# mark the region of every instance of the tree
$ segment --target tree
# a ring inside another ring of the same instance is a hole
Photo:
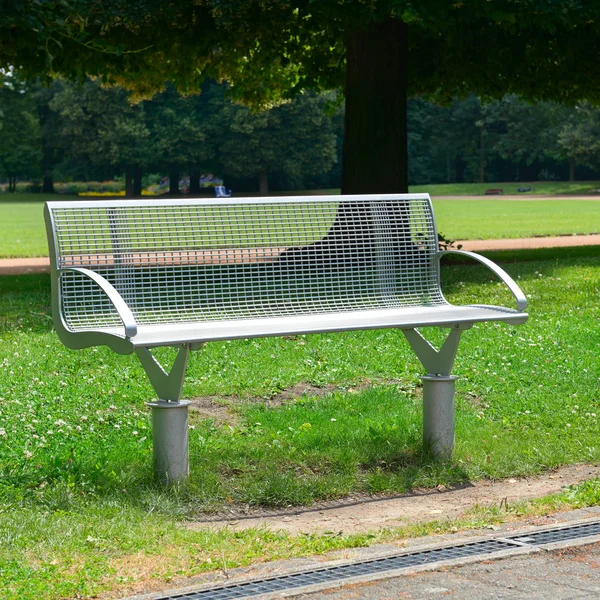
[[[564,161],[564,155],[558,143],[558,135],[572,109],[552,102],[528,103],[514,95],[507,95],[502,100],[494,102],[485,107],[486,117],[490,127],[496,134],[493,147],[493,153],[500,158],[509,162],[515,166],[515,180],[530,181],[537,179],[543,165],[549,161]]]
[[[171,85],[164,92],[143,104],[152,138],[153,167],[170,172],[170,195],[179,195],[180,169],[189,166],[191,187],[197,194],[200,174],[198,166],[214,158],[215,141],[207,134],[211,124],[205,120],[201,105],[205,99],[201,97],[182,97]]]
[[[150,145],[150,133],[145,121],[144,109],[142,105],[133,106],[127,102],[127,92],[121,88],[103,88],[95,81],[86,81],[82,86],[66,85],[54,95],[49,104],[51,110],[58,115],[60,123],[58,134],[62,148],[67,155],[85,159],[94,165],[110,165],[126,173],[126,196],[141,195],[141,170],[149,164],[152,156],[152,149]]]
[[[570,161],[571,167],[571,180],[574,179],[575,163],[581,163],[595,169],[600,168],[600,111],[594,108],[587,103],[581,103],[569,120],[563,127],[558,136],[558,144]]]
[[[429,94],[444,102],[471,91],[497,99],[506,93],[517,93],[526,98],[574,102],[582,98],[600,101],[600,86],[595,76],[600,40],[597,31],[600,15],[600,3],[565,0],[472,0],[465,2],[394,0],[322,0],[318,2],[279,0],[188,0],[166,3],[156,0],[90,2],[86,0],[42,1],[27,0],[7,6],[0,28],[0,66],[17,65],[30,75],[97,76],[107,83],[120,83],[136,89],[138,95],[150,95],[172,80],[181,91],[196,91],[204,78],[229,79],[233,96],[264,107],[306,89],[331,89],[344,86],[346,102],[342,191],[346,193],[407,191],[406,99],[410,95]]]
[[[39,166],[41,161],[42,151],[39,119],[32,96],[26,93],[26,86],[13,74],[8,73],[0,82],[0,173],[8,178],[9,186],[9,192],[16,192],[17,177],[39,176]]]
[[[225,128],[220,137],[219,154],[225,172],[235,176],[259,178],[259,192],[265,194],[269,191],[269,176],[274,174],[285,177],[295,187],[302,187],[303,180],[329,171],[337,159],[336,139],[331,118],[327,116],[325,109],[328,102],[334,102],[335,98],[309,93],[298,97],[292,102],[255,114],[245,107],[229,103],[224,105],[223,123]]]

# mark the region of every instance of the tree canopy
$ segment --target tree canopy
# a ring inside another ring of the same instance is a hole
[[[256,106],[269,106],[306,88],[321,89],[346,88],[346,134],[342,191],[400,191],[407,188],[405,97],[416,94],[431,95],[444,102],[471,91],[494,98],[512,92],[527,98],[575,102],[581,98],[600,102],[600,85],[596,76],[599,44],[600,3],[577,0],[473,0],[451,3],[444,0],[374,0],[370,3],[357,0],[183,0],[171,3],[160,0],[102,0],[23,0],[4,8],[0,28],[0,67],[13,65],[29,76],[42,74],[83,78],[89,75],[134,89],[139,96],[150,96],[170,80],[179,91],[196,92],[205,77],[229,80],[232,95]],[[364,190],[361,185],[367,174],[380,184]]]

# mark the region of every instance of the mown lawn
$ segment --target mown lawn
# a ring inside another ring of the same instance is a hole
[[[185,489],[163,490],[152,480],[150,426],[146,404],[153,392],[135,356],[118,356],[103,347],[73,352],[63,347],[51,329],[48,276],[0,277],[0,588],[4,598],[24,599],[90,596],[111,589],[129,590],[141,581],[166,583],[174,578],[266,560],[359,545],[405,535],[404,531],[345,537],[327,535],[294,537],[266,531],[192,530],[180,525],[204,512],[251,505],[275,507],[298,505],[360,493],[398,493],[411,488],[537,473],[565,463],[600,460],[599,428],[600,408],[599,247],[503,255],[527,260],[502,264],[519,282],[530,301],[530,321],[519,327],[483,323],[464,333],[457,359],[457,445],[453,460],[447,464],[433,462],[421,449],[421,368],[399,331],[387,330],[211,343],[191,358],[183,396],[209,398],[221,416],[206,419],[194,411],[190,430],[191,478]],[[478,265],[449,264],[444,269],[445,290],[451,301],[512,303],[512,297]],[[329,392],[276,403],[270,399],[300,383],[328,388]],[[598,487],[593,485],[583,501],[576,493],[569,502],[598,502]],[[427,332],[434,343],[441,341],[441,331]],[[480,527],[495,516],[476,517]]]
[[[501,196],[492,199],[456,200],[451,199],[434,199],[434,207],[439,231],[448,239],[491,239],[559,235],[600,233],[600,197],[586,200],[571,199],[528,201],[502,200]],[[43,218],[43,201],[62,199],[58,196],[35,194],[19,194],[13,195],[3,194],[0,198],[0,258],[44,256],[48,253],[46,236]],[[435,194],[436,186],[430,186],[429,193]]]

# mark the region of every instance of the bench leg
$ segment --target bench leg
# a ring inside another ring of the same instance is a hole
[[[453,328],[440,349],[436,350],[416,329],[402,330],[405,336],[422,364],[427,371],[427,375],[421,377],[423,384],[423,442],[425,447],[437,458],[444,460],[451,457],[454,447],[455,425],[455,411],[454,407],[455,381],[458,377],[450,375],[456,354],[462,330],[471,327],[467,325]]]
[[[436,457],[442,459],[449,459],[453,453],[455,430],[455,416],[454,401],[456,376],[436,376],[429,375],[421,377],[423,384],[423,444]]]
[[[185,345],[180,348],[171,370],[167,373],[147,348],[137,348],[136,352],[159,398],[157,402],[146,403],[152,410],[153,446],[155,473],[161,482],[168,485],[185,482],[189,475],[188,422],[188,408],[190,401],[180,401],[190,345]]]
[[[152,410],[152,426],[154,461],[155,473],[162,483],[169,485],[177,483],[182,483],[189,477],[188,407],[191,401],[169,402],[160,400],[156,402],[148,403]]]

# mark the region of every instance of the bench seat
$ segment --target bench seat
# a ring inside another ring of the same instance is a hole
[[[436,326],[447,328],[461,327],[465,328],[479,322],[501,321],[508,324],[523,324],[528,315],[514,309],[492,306],[454,306],[449,304],[444,306],[356,311],[349,313],[333,313],[284,317],[228,320],[199,323],[167,323],[167,317],[164,324],[139,325],[135,337],[126,338],[123,326],[92,330],[103,338],[102,343],[121,353],[129,353],[137,347],[154,347],[246,338],[384,328],[408,328]],[[82,330],[86,340],[88,333]]]

